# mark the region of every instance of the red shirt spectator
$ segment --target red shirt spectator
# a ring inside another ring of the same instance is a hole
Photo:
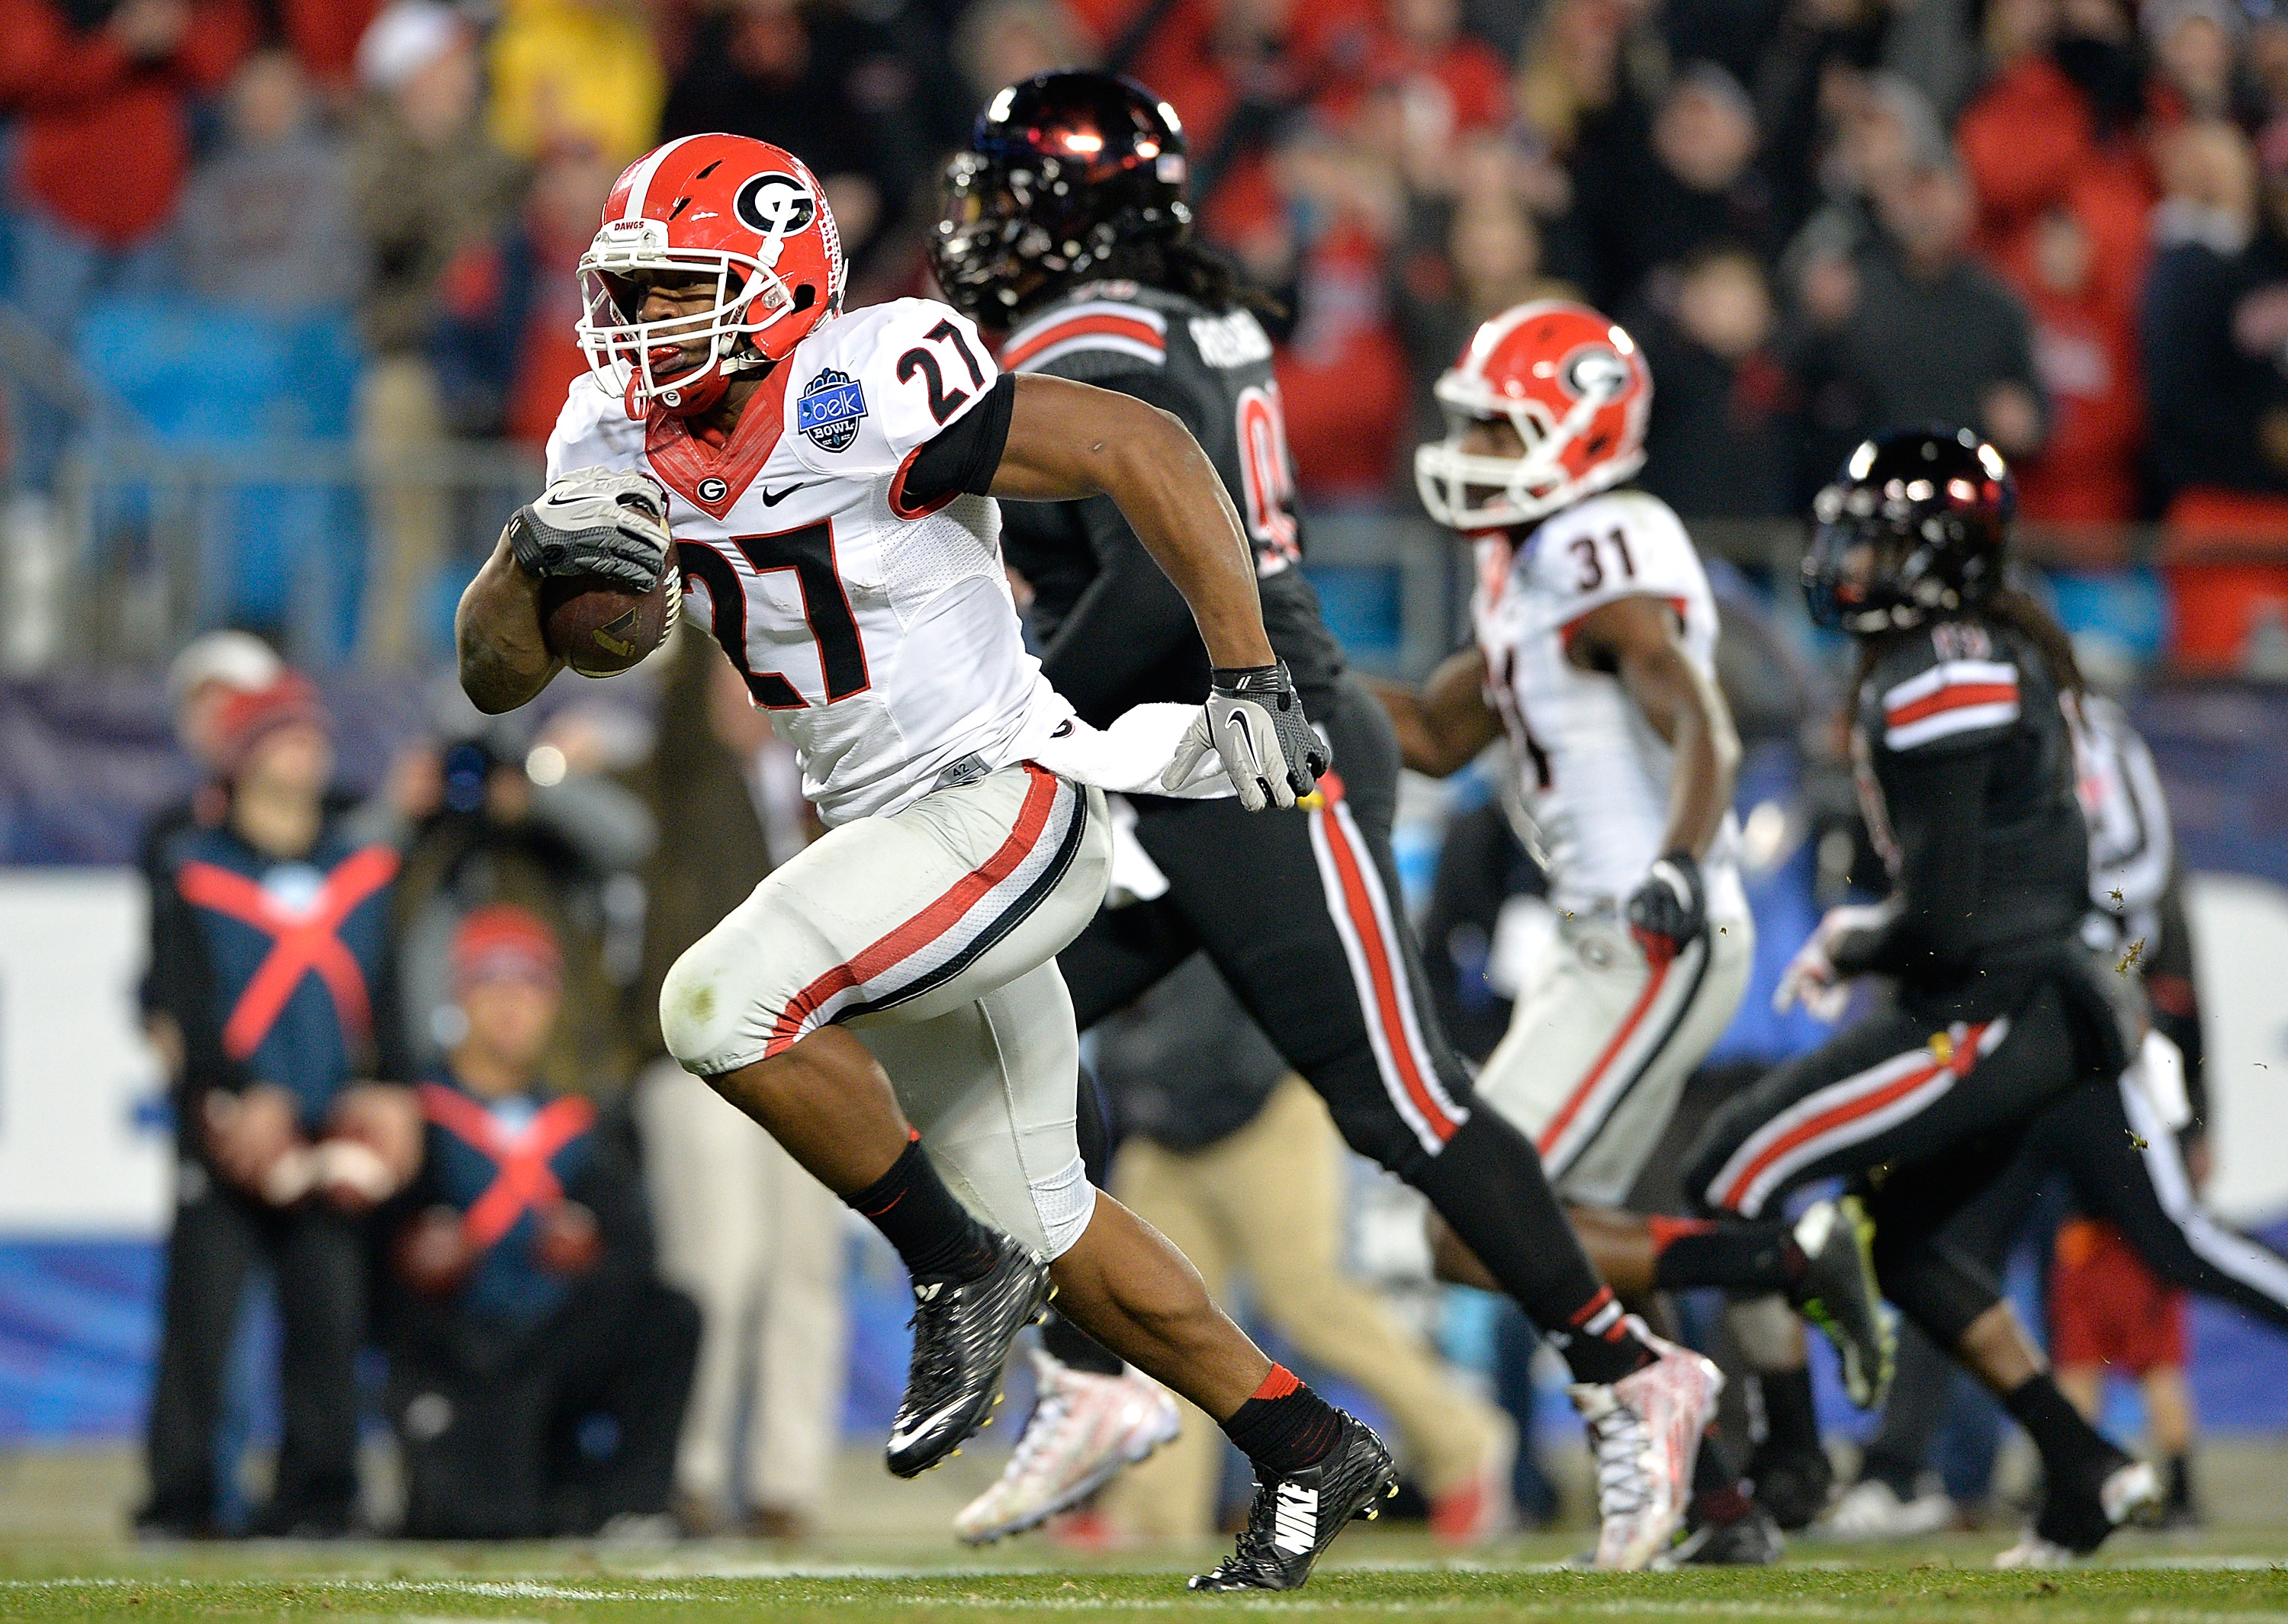
[[[2050,208],[2070,207],[2094,241],[2097,274],[2109,282],[2129,281],[2114,291],[2133,303],[2136,274],[2142,263],[2149,212],[2158,191],[2144,155],[2129,140],[2101,140],[2093,112],[2083,91],[2062,71],[2046,50],[2022,54],[2000,71],[1959,120],[1956,139],[1979,203],[1979,245],[1990,257],[2003,256],[2036,218]]]
[[[1407,360],[1388,312],[1383,245],[1355,215],[1340,219],[1307,250],[1297,273],[1298,327],[1275,359],[1299,485],[1307,495],[1321,500],[1376,500],[1386,492],[1408,415]]]
[[[280,25],[284,40],[313,79],[331,93],[346,93],[354,87],[356,49],[367,28],[379,10],[379,0],[277,0]]]
[[[2134,277],[2103,274],[2094,236],[2074,212],[2060,209],[2038,218],[1996,262],[1996,267],[2026,301],[2032,321],[2036,370],[2052,407],[2051,432],[2040,452],[2017,463],[2022,512],[2030,519],[2063,523],[2124,523],[2136,519],[2139,505],[2136,471],[2144,436],[2142,381],[2139,365]]]
[[[252,22],[242,0],[123,0],[99,27],[80,28],[54,0],[0,0],[0,105],[22,110],[15,180],[18,189],[64,224],[113,250],[129,248],[155,233],[169,218],[187,170],[188,142],[184,114],[188,99],[219,87],[252,44]]]
[[[1364,65],[1362,82],[1344,82],[1321,99],[1322,109],[1346,121],[1356,112],[1369,86],[1398,93],[1409,150],[1449,149],[1459,137],[1505,127],[1513,113],[1509,69],[1498,53],[1482,41],[1462,34],[1458,0],[1387,0],[1384,28]]]
[[[1374,0],[1176,0],[1131,59],[1119,67],[1172,103],[1183,123],[1195,165],[1214,151],[1229,117],[1243,99],[1288,107],[1318,99],[1344,80],[1358,78],[1373,47],[1377,19]],[[1117,44],[1155,0],[1067,0],[1074,12],[1103,49]]]

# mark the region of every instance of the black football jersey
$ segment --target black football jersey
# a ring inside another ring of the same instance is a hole
[[[1253,315],[1241,308],[1219,314],[1182,296],[1122,281],[1085,285],[1037,314],[1011,334],[999,356],[1005,371],[1045,373],[1124,392],[1177,415],[1207,453],[1239,513],[1254,553],[1266,628],[1275,654],[1287,663],[1311,715],[1326,716],[1343,658],[1299,565],[1304,545],[1270,341]],[[1207,691],[1209,663],[1188,609],[1107,496],[1071,503],[1001,503],[1005,558],[1035,590],[1033,612],[1049,677],[1089,722],[1101,725],[1133,705],[1149,701],[1197,702]]]
[[[1883,970],[1930,992],[1972,985],[2010,965],[2057,961],[2058,950],[2075,940],[2088,904],[2088,835],[2076,791],[2073,741],[2048,663],[2030,640],[2011,628],[1961,619],[1896,637],[1877,660],[1856,696],[1853,742],[1863,805],[1872,836],[1895,876],[1897,917],[1875,939],[1857,944],[1853,968]]]

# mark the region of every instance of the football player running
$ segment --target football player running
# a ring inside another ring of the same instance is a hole
[[[1204,952],[1286,1059],[1320,1091],[1349,1144],[1420,1190],[1566,1357],[1600,1455],[1601,1566],[1641,1568],[1668,1549],[1718,1382],[1712,1365],[1644,1334],[1596,1275],[1566,1224],[1529,1144],[1498,1113],[1477,1108],[1463,1066],[1438,1027],[1402,907],[1389,842],[1398,761],[1389,722],[1370,693],[1348,675],[1299,565],[1302,541],[1270,342],[1230,269],[1190,241],[1183,134],[1172,111],[1133,82],[1096,72],[1037,75],[996,95],[948,174],[947,206],[931,249],[937,280],[954,305],[1005,337],[1000,364],[1030,380],[1079,379],[1166,409],[1190,427],[1243,515],[1270,645],[1325,732],[1332,763],[1317,804],[1251,819],[1218,802],[1133,796],[1134,836],[1165,891],[1100,916],[1059,958],[1083,1029],[1129,1002],[1196,950]],[[1033,584],[1048,677],[1088,721],[1104,724],[1135,704],[1196,693],[1210,667],[1180,598],[1152,564],[1133,513],[1099,499],[1010,509],[1003,537],[1012,564]],[[985,1540],[1029,1525],[1102,1481],[1144,1438],[1114,1408],[1129,1401],[1116,1382],[1088,1389],[1051,1372],[1057,1398],[1037,1419],[1007,1477],[959,1519],[964,1537]]]
[[[1561,918],[1554,948],[1477,1079],[1477,1097],[1532,1140],[1593,1257],[1625,1298],[1705,1285],[1786,1295],[1831,1333],[1861,1404],[1879,1399],[1891,1353],[1853,1211],[1821,1203],[1791,1226],[1648,1223],[1617,1211],[1664,1134],[1688,1078],[1733,1018],[1752,970],[1756,934],[1737,867],[1738,833],[1731,809],[1739,744],[1716,677],[1717,606],[1686,529],[1664,503],[1627,484],[1641,467],[1653,380],[1629,335],[1596,311],[1565,301],[1516,305],[1483,323],[1435,387],[1450,432],[1417,452],[1418,487],[1431,516],[1468,538],[1475,554],[1474,646],[1444,663],[1421,692],[1379,683],[1407,766],[1436,777],[1458,772],[1506,734]],[[1726,1474],[1707,1462],[1700,1482],[1715,1492],[1696,1509],[1696,1549],[1736,1561],[1777,1554],[1776,1534],[1747,1518]],[[1774,1311],[1798,1367],[1801,1337],[1777,1304],[1756,1299],[1736,1313],[1769,1345]],[[1434,1247],[1447,1278],[1488,1286],[1479,1262],[1443,1233]]]
[[[526,703],[555,676],[538,609],[551,577],[602,579],[646,593],[665,572],[801,758],[806,791],[830,828],[686,954],[665,979],[660,1015],[668,1047],[878,1228],[907,1263],[917,1297],[911,1373],[886,1453],[891,1471],[910,1477],[943,1459],[986,1419],[1010,1341],[1056,1290],[1077,1323],[1219,1420],[1255,1467],[1262,1493],[1218,1588],[1292,1588],[1347,1521],[1371,1512],[1395,1480],[1381,1441],[1267,1359],[1213,1305],[1181,1255],[1085,1180],[1074,1135],[1078,1034],[1053,955],[1091,919],[1106,888],[1108,835],[1102,786],[1196,793],[1235,787],[1246,808],[1288,808],[1311,789],[1323,754],[1264,631],[1245,543],[1212,469],[1180,422],[1131,398],[1057,378],[1001,376],[968,320],[940,304],[907,299],[845,314],[841,247],[821,186],[793,155],[756,140],[708,134],[667,143],[620,178],[581,269],[587,307],[579,331],[596,377],[574,386],[549,447],[546,495],[516,514],[463,600],[457,626],[463,685],[488,712]],[[1214,665],[1181,704],[1138,712],[1101,733],[1080,722],[1026,652],[997,550],[995,498],[1080,499],[1111,499],[1186,602]],[[1251,886],[1245,904],[1269,925],[1279,899]]]
[[[2090,836],[2076,796],[2075,747],[2062,704],[2082,687],[2070,640],[2035,603],[2004,582],[2014,486],[2000,456],[1968,431],[1897,431],[1861,445],[1819,498],[1803,582],[1815,620],[1849,632],[1859,648],[1851,738],[1863,811],[1895,888],[1883,906],[1832,910],[1793,961],[1779,995],[1833,1007],[1852,977],[1892,977],[1892,995],[1820,1049],[1777,1069],[1718,1112],[1689,1156],[1685,1188],[1711,1212],[1760,1218],[1810,1179],[1851,1178],[1875,1224],[1874,1264],[1885,1295],[1998,1395],[2043,1457],[2045,1496],[2028,1539],[1999,1558],[2005,1565],[2046,1563],[2093,1549],[2131,1513],[2158,1497],[2155,1474],[2095,1433],[2062,1394],[1991,1278],[1967,1264],[1941,1233],[1968,1200],[1992,1184],[2045,1114],[2084,1090],[2114,1090],[2137,1050],[2135,984],[2097,961],[2079,939],[2089,904]]]

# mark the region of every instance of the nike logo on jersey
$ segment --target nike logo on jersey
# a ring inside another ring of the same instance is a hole
[[[808,487],[809,481],[794,483],[775,492],[765,487],[760,492],[762,501],[767,507],[775,505],[798,491]]]
[[[1319,1496],[1316,1489],[1289,1482],[1282,1482],[1276,1492],[1274,1545],[1279,1549],[1299,1555],[1310,1553],[1315,1544]]]

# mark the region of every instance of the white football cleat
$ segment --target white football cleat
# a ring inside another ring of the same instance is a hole
[[[1870,1478],[1854,1485],[1841,1495],[1815,1530],[1820,1536],[1839,1541],[1867,1542],[1916,1539],[1942,1532],[1952,1525],[1958,1510],[1952,1500],[1941,1491],[1923,1493],[1903,1501],[1887,1482]]]
[[[2029,1529],[2015,1545],[1998,1553],[1994,1559],[1995,1568],[2008,1570],[2053,1568],[2072,1565],[2077,1559],[2075,1553],[2060,1544],[2044,1538]]]
[[[965,1542],[981,1545],[1029,1529],[1087,1500],[1127,1465],[1141,1461],[1177,1436],[1180,1417],[1172,1398],[1150,1378],[1132,1368],[1113,1378],[1074,1369],[1038,1349],[1031,1353],[1039,1389],[1036,1406],[1000,1478],[956,1516],[954,1532]]]
[[[1724,1381],[1714,1365],[1702,1356],[1639,1331],[1659,1357],[1653,1364],[1610,1385],[1578,1383],[1568,1392],[1589,1427],[1597,1468],[1601,1534],[1593,1565],[1600,1571],[1641,1571],[1666,1551],[1684,1518],[1696,1454]]]

